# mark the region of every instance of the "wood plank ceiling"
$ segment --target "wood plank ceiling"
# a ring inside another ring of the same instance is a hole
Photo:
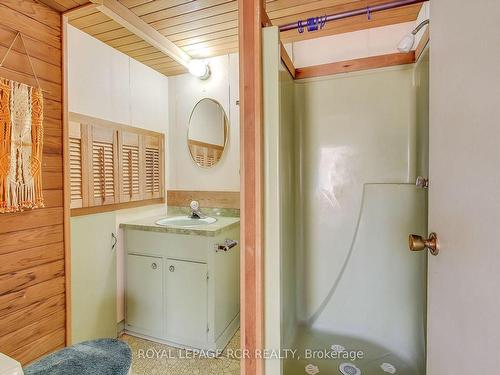
[[[121,3],[193,57],[203,58],[237,52],[238,46],[238,17],[237,0],[120,0]],[[69,23],[76,27],[158,71],[168,76],[184,73],[186,69],[100,12],[91,6],[80,8],[69,14]],[[336,13],[389,2],[391,0],[268,0],[266,9],[273,25],[281,25],[312,17]],[[281,39],[285,43],[360,30],[416,20],[422,5],[416,4],[372,14],[370,21],[365,15],[326,23],[325,29],[316,32],[299,34],[295,29],[281,33]],[[40,0],[60,10],[67,10],[79,5],[86,0]]]

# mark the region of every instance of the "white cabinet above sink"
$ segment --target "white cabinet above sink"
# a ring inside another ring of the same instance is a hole
[[[239,219],[221,217],[213,227],[209,224],[204,225],[198,230],[191,228],[181,228],[179,233],[175,228],[156,226],[158,218],[120,225],[124,230],[127,256],[126,279],[126,320],[125,329],[130,334],[152,339],[176,346],[210,350],[223,350],[239,327],[239,272],[240,252],[239,244],[229,249],[218,250],[218,245],[224,245],[228,239],[239,241]]]

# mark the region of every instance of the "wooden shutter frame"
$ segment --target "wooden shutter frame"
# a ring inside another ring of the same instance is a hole
[[[165,135],[160,133],[91,117],[75,113],[69,113],[70,122],[76,122],[80,124],[81,138],[82,182],[83,208],[71,208],[71,216],[77,216],[149,205],[165,203]],[[113,142],[114,202],[99,204],[94,199],[92,157],[94,134],[96,128],[114,130]],[[123,194],[123,148],[126,143],[123,138],[126,133],[137,135],[139,139],[139,194],[131,199],[126,199]],[[156,139],[159,156],[159,192],[152,194],[145,194],[145,164],[147,139]]]

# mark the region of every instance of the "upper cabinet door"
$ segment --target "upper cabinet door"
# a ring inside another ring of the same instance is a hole
[[[163,188],[164,184],[163,177],[163,162],[162,158],[163,138],[162,136],[155,136],[143,135],[142,138],[141,166],[143,166],[141,179],[142,181],[142,199],[151,199],[163,197]]]
[[[97,125],[92,125],[90,136],[91,153],[90,168],[91,173],[90,194],[90,202],[92,206],[119,203],[118,180],[119,172],[118,163],[117,130],[111,127],[105,127]]]
[[[120,174],[119,184],[120,186],[120,202],[126,202],[139,200],[141,199],[140,188],[140,162],[139,158],[140,152],[140,135],[133,132],[123,131],[119,133],[119,142]]]

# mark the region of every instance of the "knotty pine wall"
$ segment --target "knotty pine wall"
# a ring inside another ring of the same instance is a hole
[[[45,105],[43,165],[43,185],[46,208],[20,213],[0,215],[0,351],[26,364],[43,355],[64,346],[66,342],[66,327],[64,224],[63,162],[63,140],[62,103],[63,91],[61,14],[33,0],[1,0],[0,5],[0,60],[16,34],[11,29],[19,30],[23,33],[36,70],[44,90]],[[0,70],[0,76],[35,86],[28,60],[20,43],[16,42],[15,47]]]

